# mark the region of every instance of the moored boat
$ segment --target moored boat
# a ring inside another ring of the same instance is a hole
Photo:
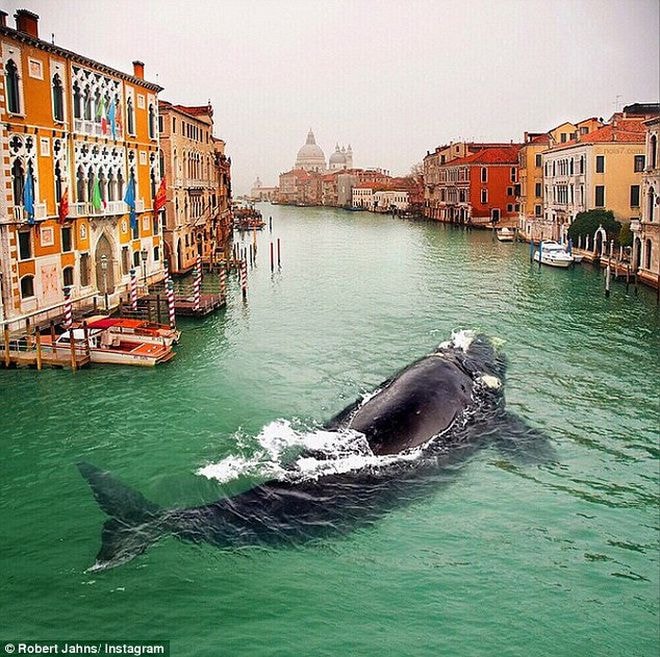
[[[497,239],[501,242],[513,242],[516,234],[515,230],[507,227],[503,227],[496,231],[496,235]]]
[[[141,342],[164,345],[169,347],[179,342],[181,332],[166,325],[136,319],[124,318],[116,318],[104,316],[91,317],[87,324],[88,328],[93,329],[103,329],[107,330],[112,334],[116,334],[122,336],[128,340],[132,340],[136,339]]]
[[[555,241],[549,240],[544,240],[539,244],[538,249],[535,250],[533,256],[534,261],[550,266],[562,268],[566,268],[573,264],[574,260],[573,256],[562,245]]]
[[[54,344],[50,335],[41,335],[41,341],[43,348],[71,350],[71,340],[73,336],[75,353],[84,354],[89,350],[90,362],[105,364],[116,364],[142,366],[151,366],[171,360],[174,356],[174,352],[171,346],[142,342],[135,338],[131,340],[125,339],[120,335],[112,333],[106,329],[96,328],[89,329],[73,328],[56,337]],[[86,337],[87,332],[87,346],[85,343]]]

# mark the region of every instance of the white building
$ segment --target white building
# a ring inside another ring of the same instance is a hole
[[[408,209],[409,205],[409,195],[407,191],[399,190],[384,190],[375,192],[373,198],[375,210],[379,212],[390,212],[395,209],[398,211],[404,211]]]

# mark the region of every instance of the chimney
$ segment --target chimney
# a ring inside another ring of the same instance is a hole
[[[134,77],[144,80],[144,62],[137,60],[133,61],[133,65]]]
[[[0,10],[0,27],[6,27],[6,19],[8,15],[6,12]]]
[[[38,39],[38,24],[39,16],[36,14],[25,9],[18,9],[14,17],[16,21],[16,30]]]

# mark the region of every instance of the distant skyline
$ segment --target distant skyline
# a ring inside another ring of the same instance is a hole
[[[134,58],[145,62],[145,78],[164,87],[160,98],[185,105],[214,104],[215,135],[227,141],[235,194],[247,193],[258,175],[265,186],[277,185],[279,173],[290,170],[311,126],[327,159],[337,143],[353,145],[355,166],[377,166],[403,176],[430,150],[452,140],[521,141],[524,131],[545,131],[564,121],[594,116],[608,118],[625,104],[659,101],[660,93],[659,3],[655,0],[464,0],[461,4],[439,0],[259,0],[176,2],[168,0],[66,0],[30,0],[17,6],[39,14],[39,37],[74,51],[131,74]],[[4,6],[10,28],[17,5]]]

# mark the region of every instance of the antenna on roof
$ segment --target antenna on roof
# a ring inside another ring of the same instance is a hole
[[[55,43],[55,37],[54,33],[51,33],[51,42],[53,46]]]

